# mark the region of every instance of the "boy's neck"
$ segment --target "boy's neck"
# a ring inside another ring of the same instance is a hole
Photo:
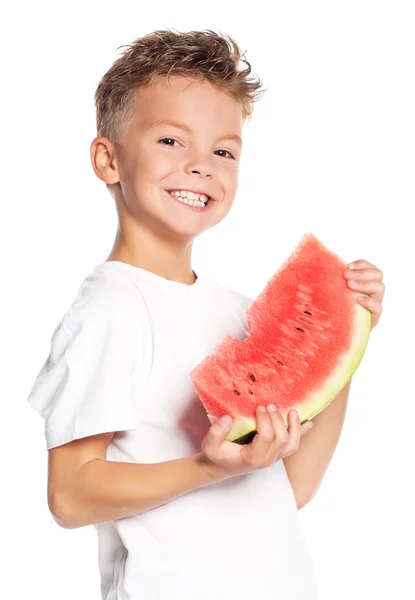
[[[166,279],[189,285],[194,284],[197,278],[190,266],[185,268],[175,269],[170,269],[165,265],[160,265],[160,263],[148,257],[137,257],[133,258],[129,253],[118,250],[112,250],[106,261],[119,261],[151,272]]]

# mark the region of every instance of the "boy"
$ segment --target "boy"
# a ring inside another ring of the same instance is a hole
[[[50,353],[35,381],[28,402],[44,419],[49,462],[48,481],[48,505],[57,523],[67,529],[93,524],[98,534],[101,595],[104,600],[227,600],[232,596],[242,600],[311,600],[317,598],[317,583],[298,520],[301,501],[295,496],[281,459],[296,451],[302,434],[311,426],[291,419],[288,432],[279,413],[268,408],[257,412],[258,432],[251,444],[244,446],[224,441],[231,424],[219,420],[211,424],[191,384],[189,373],[227,335],[242,338],[247,332],[244,314],[253,300],[195,273],[191,268],[192,240],[227,217],[237,190],[242,128],[260,94],[260,80],[249,80],[250,66],[238,72],[241,54],[236,42],[211,31],[179,33],[161,29],[136,40],[103,77],[96,91],[97,135],[90,146],[93,172],[106,184],[115,201],[119,220],[117,235],[108,259],[84,279],[77,296],[53,333]]]

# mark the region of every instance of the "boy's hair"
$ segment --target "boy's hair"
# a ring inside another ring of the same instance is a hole
[[[261,98],[266,90],[260,90],[262,83],[259,78],[248,79],[252,66],[244,57],[237,43],[227,35],[222,35],[210,30],[173,33],[170,29],[155,31],[135,40],[132,44],[126,45],[128,49],[113,64],[98,84],[95,94],[97,136],[104,136],[123,147],[125,127],[134,116],[135,110],[135,89],[150,84],[159,79],[176,75],[208,81],[241,103],[243,120],[250,120],[254,102]],[[238,70],[240,59],[246,64],[246,69]]]

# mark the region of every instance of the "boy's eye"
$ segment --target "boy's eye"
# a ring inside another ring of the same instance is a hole
[[[165,142],[166,140],[169,141],[178,141],[173,139],[173,138],[164,138],[159,141],[161,142]],[[166,144],[169,145],[171,144]]]
[[[219,152],[227,152],[230,156],[231,158],[235,158],[229,151],[221,149],[221,150],[216,151]]]
[[[167,141],[168,142],[170,141],[174,143],[175,142],[177,142],[178,141],[172,138],[164,138],[160,140],[159,141],[163,143]],[[215,151],[218,152],[227,152],[230,156],[230,157],[234,159],[235,157],[229,151],[222,149]],[[172,145],[170,144],[163,144],[166,145]]]

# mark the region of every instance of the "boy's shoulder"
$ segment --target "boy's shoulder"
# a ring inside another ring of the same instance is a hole
[[[125,274],[105,268],[105,263],[95,267],[84,279],[74,300],[61,320],[74,319],[97,319],[106,317],[121,318],[127,320],[145,310],[145,305],[137,288]]]

